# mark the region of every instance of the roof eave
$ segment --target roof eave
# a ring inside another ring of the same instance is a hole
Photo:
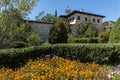
[[[68,17],[76,13],[80,13],[89,15],[98,16],[104,18],[105,18],[105,16],[96,14],[84,12],[80,12],[80,11],[75,10],[73,11],[67,15],[66,16]]]

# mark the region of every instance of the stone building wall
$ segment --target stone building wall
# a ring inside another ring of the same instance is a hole
[[[33,27],[40,37],[43,42],[47,41],[48,39],[50,29],[54,24],[49,22],[45,22],[37,21],[29,21],[30,25]]]

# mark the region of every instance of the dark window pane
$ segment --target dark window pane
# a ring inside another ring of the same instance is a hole
[[[87,21],[87,17],[85,17],[85,21]]]
[[[78,16],[78,20],[80,20],[80,16]]]
[[[93,22],[96,22],[95,18],[94,17]]]

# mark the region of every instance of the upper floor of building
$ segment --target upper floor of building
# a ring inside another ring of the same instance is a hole
[[[78,10],[71,11],[71,9],[67,8],[66,10],[65,8],[66,14],[67,15],[60,15],[60,17],[62,17],[66,18],[68,22],[72,25],[74,25],[80,23],[86,22],[90,21],[95,24],[102,25],[102,20],[105,16],[97,14],[90,13],[86,12],[85,13],[83,9],[82,8],[79,12]]]

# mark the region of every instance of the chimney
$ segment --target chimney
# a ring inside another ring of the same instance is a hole
[[[80,12],[84,12],[84,9],[80,9]]]

